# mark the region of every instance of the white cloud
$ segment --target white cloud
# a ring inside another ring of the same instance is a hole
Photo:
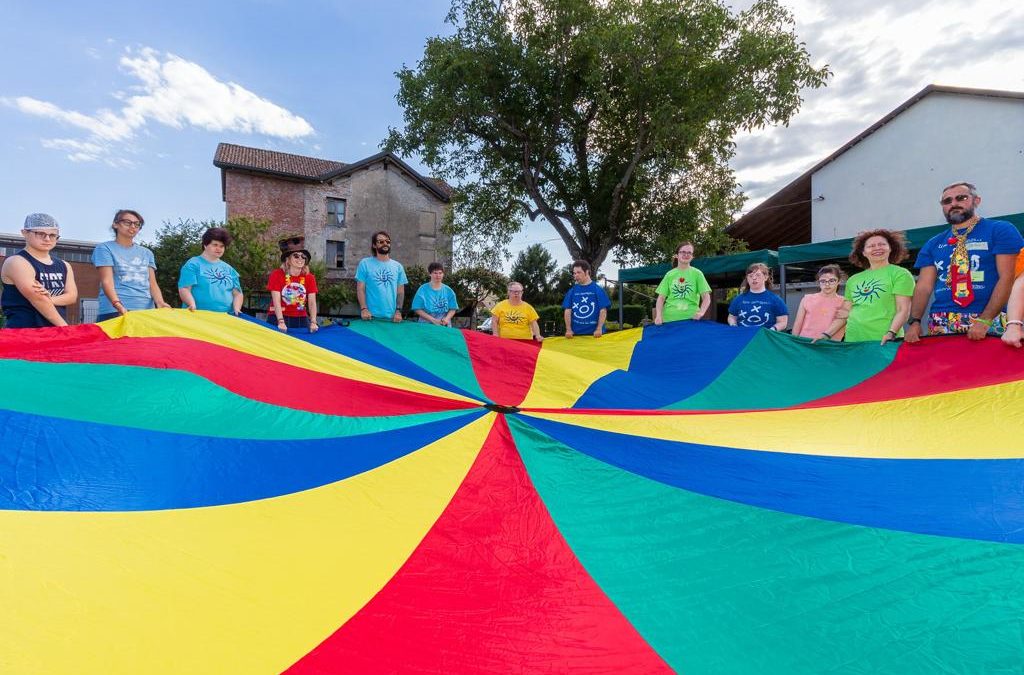
[[[841,4],[824,0],[784,0],[793,10],[800,39],[805,41],[815,64],[829,63],[834,75],[827,88],[805,92],[805,104],[788,127],[765,129],[738,137],[735,164],[740,182],[751,187],[747,211],[929,84],[1012,90],[1024,90],[1024,7],[995,0],[978,0],[967,9],[951,0],[849,0]]]
[[[222,82],[201,66],[172,54],[144,48],[136,52],[128,51],[120,60],[120,67],[139,82],[130,92],[116,92],[112,95],[123,103],[119,110],[102,109],[90,115],[62,108],[55,104],[26,96],[0,99],[5,104],[31,115],[52,119],[64,125],[80,129],[88,134],[82,139],[55,138],[42,140],[44,147],[68,152],[67,158],[73,161],[104,161],[113,165],[125,165],[118,157],[138,134],[147,132],[146,125],[151,121],[176,129],[191,127],[218,132],[231,131],[288,139],[301,138],[315,133],[313,127],[303,118],[233,82]]]

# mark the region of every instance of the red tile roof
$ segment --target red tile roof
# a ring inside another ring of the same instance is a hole
[[[215,167],[227,168],[248,169],[256,171],[269,172],[313,180],[320,179],[321,176],[343,169],[346,165],[341,162],[225,143],[220,143],[217,148],[214,160]]]
[[[213,164],[222,170],[229,169],[258,172],[310,181],[325,181],[355,172],[379,161],[389,161],[397,165],[445,202],[451,198],[453,188],[441,179],[421,175],[401,159],[389,152],[381,152],[353,163],[348,163],[225,143],[219,143],[215,153]]]

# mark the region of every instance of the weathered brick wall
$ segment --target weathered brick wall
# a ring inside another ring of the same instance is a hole
[[[450,264],[451,240],[440,231],[447,205],[395,166],[381,163],[352,175],[352,198],[349,203],[349,248],[357,264],[358,260],[370,254],[369,244],[370,234],[382,228],[390,233],[393,241],[392,257],[407,266],[417,265],[424,266],[434,261]]]
[[[304,183],[250,174],[230,170],[225,172],[225,187],[226,219],[243,216],[261,220],[265,219],[273,222],[274,226],[269,235],[276,238],[304,231]]]

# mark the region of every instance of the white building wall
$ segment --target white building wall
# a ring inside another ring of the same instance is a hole
[[[940,224],[944,221],[938,201],[942,187],[962,179],[976,184],[983,201],[978,212],[989,217],[1024,212],[1024,100],[934,92],[919,101],[811,176],[812,197],[823,195],[826,200],[812,203],[812,242],[851,237],[862,230],[880,227],[903,230]]]

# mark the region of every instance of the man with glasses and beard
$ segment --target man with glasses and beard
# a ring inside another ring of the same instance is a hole
[[[408,281],[404,267],[398,262],[390,258],[391,246],[391,237],[386,231],[377,231],[371,237],[371,251],[374,255],[361,259],[355,275],[358,301],[360,306],[360,316],[361,320],[384,319],[397,323],[402,321],[401,309],[404,298],[404,288]]]
[[[4,314],[6,328],[30,328],[67,325],[65,308],[77,301],[77,290],[71,265],[50,253],[59,240],[59,226],[56,220],[48,214],[34,213],[26,217],[22,233],[26,241],[26,247],[4,260],[0,273],[3,285],[0,301]]]
[[[940,201],[941,208],[950,228],[929,240],[920,251],[915,266],[920,270],[912,301],[909,323],[905,336],[906,342],[917,342],[920,338],[922,320],[927,319],[929,335],[966,333],[970,340],[983,340],[989,332],[998,333],[1005,327],[1006,317],[1004,310],[1014,279],[1015,260],[1024,242],[1016,228],[1009,222],[982,218],[976,212],[982,200],[973,184],[959,181],[943,189]],[[927,318],[923,313],[934,290],[935,296]]]

